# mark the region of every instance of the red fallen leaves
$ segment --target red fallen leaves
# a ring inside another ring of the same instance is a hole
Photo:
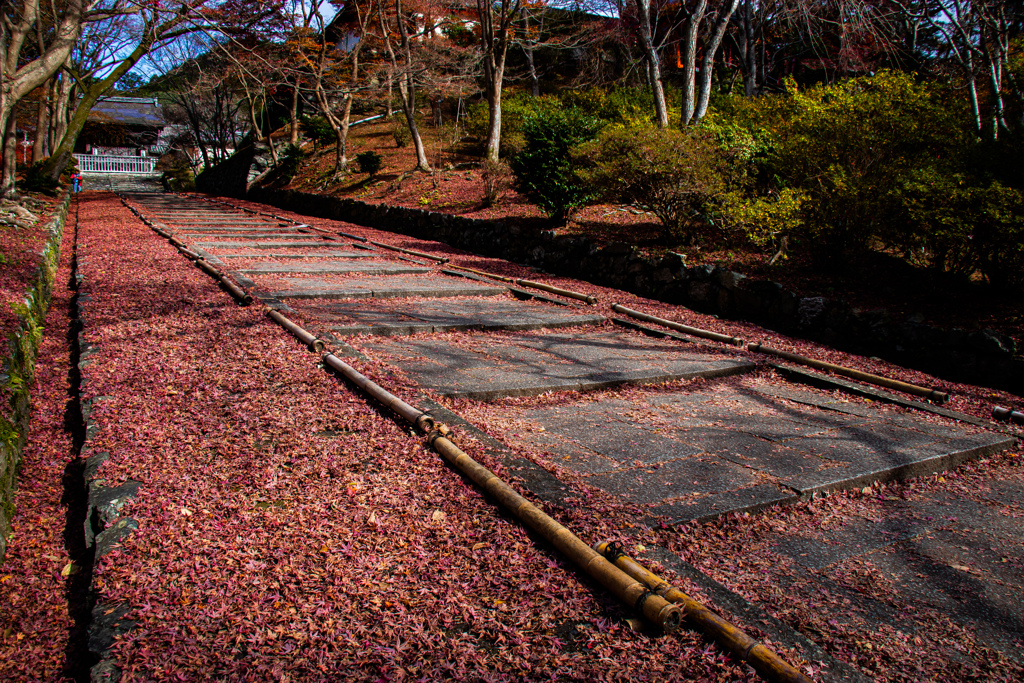
[[[46,228],[49,219],[56,205],[56,200],[40,197],[35,198],[46,203],[44,208],[34,212],[38,219],[32,225],[16,226],[0,224],[0,340],[6,340],[13,331],[16,323],[16,317],[11,305],[22,303],[26,292],[35,282],[36,273],[41,261],[41,254],[50,236]]]
[[[67,512],[62,505],[62,477],[71,452],[71,439],[64,429],[64,413],[68,387],[69,350],[66,340],[70,294],[68,289],[71,235],[70,229],[65,235],[62,257],[46,322],[46,332],[37,357],[36,384],[31,395],[33,414],[14,495],[15,512],[6,556],[0,567],[0,681],[58,680],[64,663],[64,649],[71,624],[64,595],[65,581],[61,572],[69,563],[62,536]]]
[[[259,680],[487,679],[668,679],[751,680],[751,675],[688,632],[657,640],[631,631],[619,606],[503,516],[413,437],[316,365],[316,361],[254,308],[239,308],[206,277],[110,199],[84,206],[80,261],[88,295],[83,334],[98,350],[83,371],[86,397],[107,395],[92,412],[98,428],[82,455],[107,450],[112,458],[99,472],[111,486],[131,477],[143,481],[138,497],[125,509],[140,525],[120,550],[100,560],[95,577],[106,602],[128,604],[138,628],[117,640],[112,655],[129,680],[161,678]],[[396,374],[379,361],[363,360],[358,366],[373,378]],[[588,511],[555,511],[565,521],[590,520]],[[488,457],[468,442],[470,453],[491,464]],[[588,538],[603,529],[580,525]]]

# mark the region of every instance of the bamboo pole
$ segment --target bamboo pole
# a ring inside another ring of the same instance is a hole
[[[267,316],[276,322],[300,341],[311,351],[319,353],[323,353],[326,344],[276,310],[267,308]]]
[[[679,627],[681,616],[679,608],[649,590],[638,581],[632,578],[587,545],[565,527],[524,498],[488,469],[474,460],[460,449],[439,430],[434,430],[428,437],[428,442],[447,461],[500,503],[502,507],[544,538],[582,570],[611,592],[623,603],[639,612],[647,619],[668,633]]]
[[[514,283],[515,279],[493,274],[467,267],[451,264],[447,267],[454,269],[461,270],[507,283]]]
[[[615,544],[603,542],[596,546],[598,552],[629,576],[645,585],[651,591],[682,607],[683,616],[737,659],[752,666],[762,678],[771,683],[812,683],[808,677],[760,643],[662,579],[619,550]]]
[[[413,250],[394,246],[373,240],[366,240],[371,244],[383,248],[429,260],[444,264],[450,260],[446,257],[439,257]]]
[[[993,418],[997,420],[1014,422],[1020,424],[1024,424],[1024,413],[1007,408],[998,406],[994,406],[992,412]]]
[[[623,306],[614,302],[611,306],[612,310],[640,320],[660,325],[694,336],[721,342],[735,346],[742,347],[745,343],[745,339],[685,325],[666,319],[643,313]]]
[[[588,304],[593,305],[597,303],[598,299],[594,296],[559,288],[543,283],[522,279],[514,279],[515,285],[529,287],[566,297],[584,301]]]
[[[925,398],[940,404],[944,403],[949,399],[949,394],[930,387],[924,387],[853,369],[783,351],[757,343],[752,343],[747,346],[748,351],[755,351],[775,356],[811,367],[830,371],[834,373],[874,385],[896,390]]]
[[[594,296],[555,287],[547,284],[523,279],[511,278],[490,273],[467,267],[457,265],[449,264],[448,267],[482,276],[510,284],[537,289],[569,298],[580,300],[592,305],[597,303],[598,299]]]
[[[213,266],[203,259],[200,259],[194,262],[203,270],[213,277],[242,305],[249,305],[252,301],[252,297],[235,283]]]
[[[434,420],[432,416],[410,405],[372,381],[332,354],[326,352],[321,358],[324,365],[329,367],[343,376],[355,386],[423,432],[428,433],[434,426]]]

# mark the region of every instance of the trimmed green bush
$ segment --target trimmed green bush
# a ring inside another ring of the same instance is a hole
[[[305,155],[301,148],[298,145],[288,144],[280,155],[277,171],[278,176],[282,181],[287,182],[291,180],[297,172]]]
[[[337,143],[337,136],[326,117],[322,115],[303,115],[299,117],[303,134],[314,143],[314,150],[318,151],[322,148],[329,147]]]
[[[383,160],[380,154],[372,150],[360,153],[354,156],[360,173],[366,173],[372,176],[377,174],[383,166]]]
[[[510,163],[515,179],[516,190],[525,194],[557,222],[565,222],[574,210],[592,201],[598,195],[588,184],[576,176],[575,166],[570,150],[576,145],[593,140],[603,126],[603,122],[576,109],[553,110],[528,116],[523,125],[524,148]]]

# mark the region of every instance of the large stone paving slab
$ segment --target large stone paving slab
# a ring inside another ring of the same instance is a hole
[[[391,275],[425,273],[430,272],[429,268],[378,261],[361,261],[357,262],[319,262],[314,264],[284,263],[266,263],[243,268],[237,271],[248,275],[293,273],[300,274],[333,274],[356,273],[367,275]]]
[[[184,232],[176,230],[175,234],[179,236],[194,240],[208,241],[212,239],[223,240],[233,240],[237,239],[248,240],[287,239],[303,239],[308,237],[312,238],[314,237],[301,233],[290,233],[282,231],[264,232],[227,233],[215,232]],[[321,239],[317,237],[314,239]]]
[[[345,324],[330,324],[331,330],[340,335],[365,334],[390,336],[474,329],[486,330],[529,330],[595,324],[606,320],[603,316],[579,313],[574,310],[519,301],[485,299],[481,300],[398,302],[371,302],[333,304],[325,309],[328,313],[344,320]]]
[[[631,502],[649,505],[652,516],[672,522],[681,522],[734,511],[755,509],[819,491],[846,488],[938,471],[1012,446],[1013,439],[947,422],[923,421],[910,414],[877,408],[824,393],[761,383],[751,379],[734,386],[723,386],[699,393],[658,394],[631,402],[622,399],[582,403],[524,411],[519,418],[538,427],[522,436],[559,466],[577,472],[594,485]]]
[[[352,278],[329,280],[310,278],[282,278],[289,288],[272,292],[273,297],[281,298],[330,299],[347,299],[419,297],[495,296],[505,292],[505,288],[434,276],[411,277],[407,276],[384,276],[380,277]]]
[[[468,338],[458,347],[447,341],[432,340],[382,341],[374,344],[381,350],[398,357],[394,362],[406,371],[419,383],[447,395],[488,400],[501,397],[533,395],[549,391],[584,390],[630,383],[649,383],[701,377],[717,377],[751,371],[753,364],[721,355],[682,348],[678,345],[619,332],[589,332],[577,335],[555,334],[520,335],[506,338]]]
[[[353,252],[345,252],[341,251],[331,252],[325,252],[319,251],[311,253],[277,253],[255,252],[218,253],[218,258],[223,259],[231,259],[235,258],[250,259],[278,259],[341,258],[349,259],[354,258],[367,258],[376,255],[367,251]]]
[[[261,234],[270,233],[275,235],[298,236],[316,236],[311,233],[302,231],[293,227],[282,227],[268,224],[248,225],[244,227],[185,226],[175,225],[174,229],[180,232],[192,234],[204,234],[234,236],[248,236],[252,234]]]
[[[324,240],[310,236],[309,241],[289,240],[278,240],[256,241],[249,240],[227,241],[197,241],[195,245],[207,249],[268,249],[291,248],[337,248],[339,242]]]

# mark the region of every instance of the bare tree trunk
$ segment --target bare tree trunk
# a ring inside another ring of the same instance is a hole
[[[339,121],[338,129],[336,130],[337,142],[335,167],[343,172],[347,170],[347,139],[350,126],[353,97],[351,94],[346,94],[344,100],[343,113]]]
[[[49,121],[48,140],[48,149],[51,154],[65,134],[69,120],[69,106],[74,90],[74,83],[69,74],[65,72],[58,72],[58,77],[54,84],[54,93],[51,100],[52,110]]]
[[[531,86],[531,92],[533,97],[540,97],[539,79],[534,60],[534,47],[535,41],[530,37],[529,16],[527,8],[523,7],[521,11],[522,21],[522,28],[524,36],[522,46],[527,62],[527,71]]]
[[[3,152],[2,161],[2,168],[0,168],[0,194],[6,198],[17,198],[17,193],[15,187],[15,176],[17,163],[16,154],[17,141],[16,136],[16,116],[9,116],[4,131],[2,145]]]
[[[650,0],[635,0],[638,15],[639,31],[640,38],[648,68],[648,74],[653,96],[658,128],[668,128],[669,121],[662,80],[660,59],[654,44],[651,31],[650,12]]]
[[[300,94],[298,82],[292,87],[292,97],[290,109],[290,125],[289,144],[294,145],[298,144],[299,134],[298,110]]]
[[[698,34],[707,6],[707,0],[698,0],[696,7],[689,12],[684,27],[684,36],[682,50],[683,73],[681,117],[681,125],[685,127],[692,122],[696,108],[696,66]]]
[[[396,18],[401,41],[401,47],[405,63],[405,67],[399,79],[399,89],[407,122],[416,153],[417,161],[416,169],[427,172],[431,170],[419,132],[415,116],[416,110],[416,100],[415,79],[413,71],[413,58],[410,41],[403,13],[401,0],[396,0]]]
[[[715,58],[719,49],[729,22],[738,5],[739,0],[727,0],[718,14],[712,34],[704,46],[699,86],[698,96],[694,114],[694,122],[701,120],[706,114],[709,102]]]
[[[48,123],[49,119],[49,94],[52,88],[52,81],[47,81],[40,89],[40,96],[37,106],[36,129],[32,150],[32,164],[37,163],[46,156],[46,148]]]
[[[255,135],[255,139],[263,139],[268,146],[271,154],[272,163],[275,168],[279,165],[279,159],[272,137],[272,133],[269,124],[267,134],[263,135],[261,126],[256,115],[257,102],[255,97],[250,95],[248,91],[248,83],[243,83],[246,90],[246,98],[250,115],[250,124]]]
[[[739,33],[738,46],[743,66],[744,96],[752,99],[757,93],[758,63],[757,54],[757,36],[755,30],[755,21],[753,0],[744,0],[744,6],[742,14],[742,25]]]
[[[515,18],[521,14],[518,0],[501,0],[496,6],[487,0],[477,0],[477,11],[480,22],[480,37],[483,56],[483,69],[485,97],[488,104],[488,133],[485,145],[485,158],[494,161],[498,161],[500,148],[502,115],[501,106],[503,81],[508,51],[510,28],[514,29]],[[494,23],[497,13],[497,25]]]

